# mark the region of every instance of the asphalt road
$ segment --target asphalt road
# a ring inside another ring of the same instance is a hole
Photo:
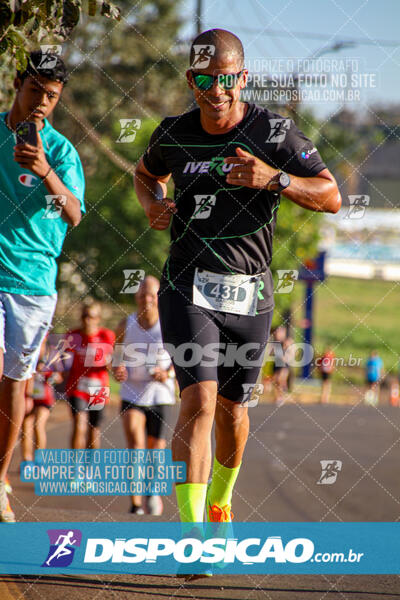
[[[251,433],[233,501],[235,521],[397,521],[400,517],[400,410],[390,407],[375,408],[367,406],[327,406],[290,404],[278,408],[266,403],[250,409]],[[400,600],[400,576],[282,575],[246,576],[218,575],[210,579],[184,584],[172,577],[126,575],[16,576],[0,577],[0,600],[41,600],[126,599],[212,598],[249,600],[308,599],[374,600],[380,598]],[[34,495],[33,485],[18,482],[19,451],[14,456],[10,474],[13,486],[12,505],[19,521],[131,521],[137,519],[178,521],[174,495],[164,499],[165,511],[162,517],[134,517],[128,514],[129,500],[125,497],[39,497]],[[57,405],[49,424],[48,447],[68,447],[70,424],[66,407]],[[103,427],[103,447],[124,448],[124,438],[116,406],[108,407],[107,419]],[[321,476],[320,461],[342,461],[334,484],[317,484]],[[167,437],[170,438],[177,410],[172,408],[168,417]]]

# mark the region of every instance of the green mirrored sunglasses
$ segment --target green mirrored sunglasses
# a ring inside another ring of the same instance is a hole
[[[243,72],[224,74],[213,75],[196,73],[192,71],[194,81],[197,88],[204,91],[211,89],[215,81],[217,81],[218,85],[222,88],[226,90],[233,89],[237,84],[239,79]]]

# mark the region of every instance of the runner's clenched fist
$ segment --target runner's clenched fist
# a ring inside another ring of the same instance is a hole
[[[150,227],[157,230],[164,230],[169,226],[172,215],[176,213],[176,206],[174,202],[167,198],[156,200],[150,204],[146,213],[150,223]]]

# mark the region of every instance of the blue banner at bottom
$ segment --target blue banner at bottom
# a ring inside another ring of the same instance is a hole
[[[0,574],[29,574],[60,573],[87,574],[91,573],[140,574],[214,573],[231,574],[400,574],[400,523],[267,523],[263,522],[241,523],[162,523],[158,522],[50,523],[21,523],[0,525]]]

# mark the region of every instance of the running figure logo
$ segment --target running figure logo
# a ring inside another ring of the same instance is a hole
[[[338,474],[342,468],[342,461],[338,460],[321,460],[320,462],[322,471],[319,479],[316,484],[323,484],[330,485],[335,483],[337,479]]]
[[[48,530],[47,532],[50,542],[50,546],[46,561],[40,566],[45,567],[51,567],[56,568],[69,566],[72,562],[76,547],[80,547],[82,536],[81,530],[55,529],[53,530]]]
[[[137,131],[140,129],[141,123],[141,119],[134,119],[136,118],[127,119],[119,119],[120,123],[121,129],[118,139],[117,138],[116,143],[129,143],[134,141],[136,136]]]
[[[241,400],[241,405],[249,408],[254,407],[258,405],[259,397],[263,394],[264,390],[264,386],[261,384],[242,384],[243,392],[244,396],[242,402]]]
[[[51,69],[55,67],[57,60],[57,56],[61,56],[62,50],[62,46],[57,44],[53,45],[40,45],[42,54],[40,62],[37,67],[37,69]]]
[[[87,410],[101,410],[104,408],[105,404],[108,399],[110,395],[110,391],[109,387],[101,386],[88,386],[89,399],[87,407]]]
[[[211,212],[213,206],[215,206],[216,200],[216,195],[195,195],[194,197],[196,204],[195,210],[192,217],[194,219],[206,219],[210,216]]]
[[[63,209],[67,201],[67,197],[64,195],[45,195],[46,203],[47,205],[44,213],[41,219],[55,219],[60,217]]]
[[[120,293],[135,293],[139,290],[140,282],[144,279],[145,271],[138,269],[134,270],[130,269],[125,269],[127,270],[123,270],[124,278],[125,276],[125,281]]]
[[[279,143],[285,140],[286,134],[290,128],[291,120],[287,118],[269,118],[270,126],[270,132],[268,137],[266,141],[268,143]]]
[[[52,337],[52,342],[51,342],[43,360],[44,363],[47,369],[52,365],[60,361],[64,363],[71,359],[71,351],[76,348],[75,339],[73,335],[71,334],[66,337],[65,334],[53,334]],[[55,338],[59,338],[56,344],[55,343]]]
[[[215,45],[194,45],[193,48],[194,48],[195,56],[192,63],[191,67],[198,69],[203,69],[208,67],[211,59],[215,52]]]
[[[349,204],[348,211],[343,218],[350,219],[360,219],[364,216],[366,209],[370,202],[370,196],[366,195],[349,195]]]
[[[298,270],[277,270],[278,278],[277,287],[276,285],[275,293],[290,293],[293,289],[294,283],[298,278]]]

